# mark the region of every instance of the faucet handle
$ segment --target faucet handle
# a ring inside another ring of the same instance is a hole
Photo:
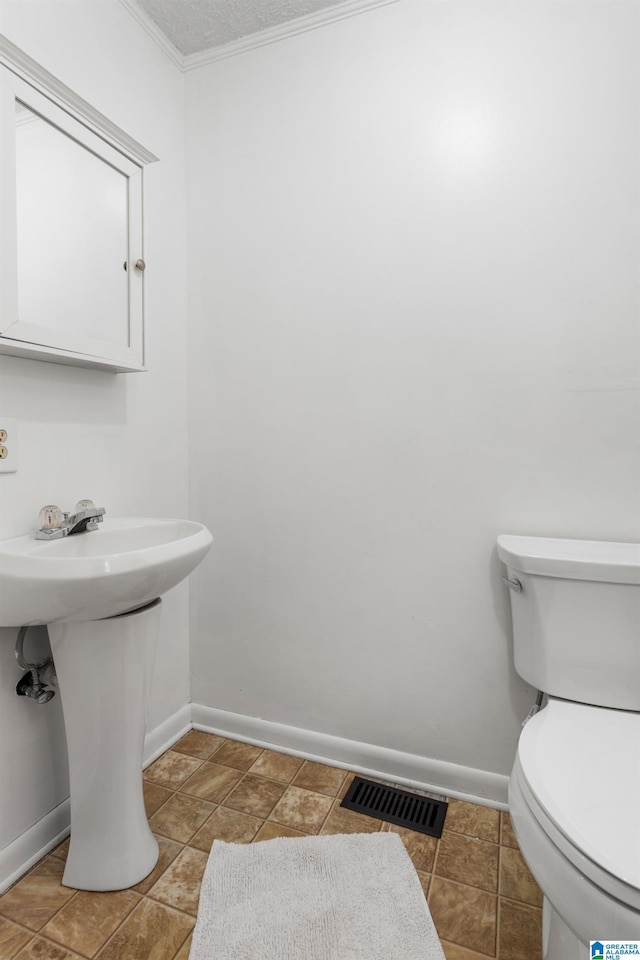
[[[61,509],[56,505],[50,504],[44,506],[39,512],[38,521],[40,530],[46,530],[57,529],[63,524],[63,515]]]
[[[74,509],[74,513],[78,513],[87,510],[91,509],[95,509],[95,503],[90,499],[80,499],[76,504]]]

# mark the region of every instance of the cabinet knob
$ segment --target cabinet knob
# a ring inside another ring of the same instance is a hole
[[[142,259],[138,259],[135,264],[135,268],[141,272],[143,272],[146,268],[146,264],[144,260]]]

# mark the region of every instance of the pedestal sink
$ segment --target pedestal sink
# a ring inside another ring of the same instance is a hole
[[[141,777],[148,696],[161,608],[160,596],[186,578],[207,554],[213,538],[204,525],[180,519],[106,519],[98,530],[76,534],[50,542],[21,537],[0,541],[0,627],[47,624],[59,686],[66,729],[70,774],[71,840],[63,884],[85,890],[114,890],[132,886],[149,874],[158,859],[158,847],[148,825],[144,808]]]

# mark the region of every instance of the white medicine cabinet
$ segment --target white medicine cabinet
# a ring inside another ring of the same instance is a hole
[[[0,353],[121,372],[144,370],[143,166],[158,159],[0,34]]]

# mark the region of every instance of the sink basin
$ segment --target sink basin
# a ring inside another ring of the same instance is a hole
[[[211,534],[201,523],[183,520],[140,518],[107,518],[96,531],[75,534],[59,540],[45,541],[26,536],[0,541],[0,627],[105,619],[133,610],[153,600],[185,579],[205,556],[212,542]]]

